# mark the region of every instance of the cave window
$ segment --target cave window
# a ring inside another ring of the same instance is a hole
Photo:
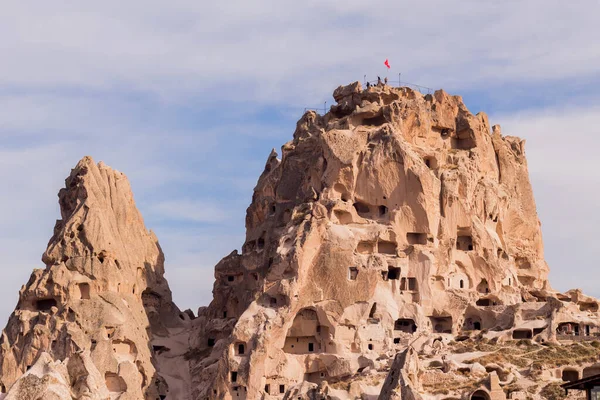
[[[314,343],[310,342],[312,343],[308,343],[308,351],[310,352],[314,352]]]
[[[480,293],[489,293],[489,287],[488,283],[486,279],[482,279],[477,287],[477,291]]]
[[[429,157],[425,157],[424,160],[426,166],[431,169],[437,169],[437,167],[438,167],[436,158],[431,156],[427,156]]]
[[[386,123],[387,122],[386,118],[382,115],[380,115],[373,117],[369,118],[365,118],[363,121],[363,125],[374,126],[380,126]]]
[[[400,342],[400,338],[394,338],[393,341],[394,344],[399,344]]]
[[[467,251],[472,251],[474,248],[472,237],[467,235],[457,236],[457,243],[456,241],[457,248],[458,250]]]
[[[213,338],[208,338],[208,339],[207,343],[209,347],[213,347],[215,344],[215,339]]]
[[[488,306],[492,305],[490,299],[487,299],[483,298],[485,299],[480,299],[476,301],[476,305],[479,306]]]
[[[265,386],[264,390],[266,394],[270,394],[270,386],[269,384],[265,384]]]
[[[375,320],[375,315],[377,311],[377,303],[375,302],[371,308],[369,315],[369,319],[373,320],[374,318]],[[378,321],[378,320],[376,321],[370,321],[373,323],[377,323]]]
[[[223,319],[226,319],[227,317],[227,311],[223,311]]]
[[[416,332],[417,328],[416,324],[415,324],[414,320],[410,319],[399,319],[395,321],[394,326],[394,330],[398,330],[401,331],[408,333],[412,333]]]
[[[406,236],[407,238],[407,242],[412,245],[426,245],[427,243],[427,233],[412,232],[408,232]]]
[[[473,324],[474,331],[475,330],[481,330],[481,323],[479,321],[475,321]]]
[[[382,216],[386,215],[388,211],[388,208],[384,205],[380,205],[379,208],[379,215]]]
[[[527,329],[528,330],[514,330],[512,336],[513,339],[531,339],[532,337],[532,331]]]
[[[373,350],[373,344],[369,343],[368,345],[368,349],[371,350]]]
[[[262,237],[260,237],[257,241],[257,249],[260,250],[264,249],[265,243],[265,239]]]
[[[227,277],[227,281],[229,282],[233,282],[235,278],[233,275],[228,275]]]
[[[270,300],[270,305],[272,306],[276,306],[277,304],[277,299],[273,297]]]
[[[36,301],[36,309],[39,311],[49,311],[52,307],[56,307],[58,302],[54,299],[50,298],[51,299],[41,299]]]
[[[80,294],[80,299],[90,299],[90,287],[89,283],[81,283],[79,284]]]
[[[237,382],[237,371],[232,371],[231,374],[231,382]]]
[[[416,291],[417,289],[417,285],[416,278],[408,278],[408,290],[411,291]]]
[[[364,218],[369,217],[370,213],[370,208],[367,204],[359,202],[355,202],[353,205],[358,215]]]
[[[562,373],[562,380],[566,382],[571,382],[579,380],[579,372],[575,370],[563,370]]]
[[[387,275],[388,279],[392,280],[396,280],[400,279],[401,269],[396,267],[389,266]]]
[[[545,327],[543,328],[534,328],[533,331],[533,336],[535,336],[543,332],[546,328]]]
[[[462,290],[464,287],[464,280],[461,279],[459,282],[459,285]]]
[[[281,384],[280,386],[279,384],[279,390],[280,394],[284,394],[285,392],[285,385]]]
[[[396,253],[397,247],[396,243],[387,241],[380,241],[377,243],[378,249],[378,253],[385,254],[395,255]]]
[[[238,354],[240,355],[244,355],[245,351],[245,347],[244,344],[240,343],[238,345]]]
[[[433,327],[433,331],[437,333],[451,333],[452,331],[452,318],[450,317],[430,317],[431,323]]]
[[[354,267],[350,267],[348,270],[348,279],[351,280],[355,280],[357,279],[358,271],[359,273],[358,268]]]

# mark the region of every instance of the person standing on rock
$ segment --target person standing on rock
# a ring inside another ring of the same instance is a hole
[[[386,87],[388,83],[388,79],[386,76],[384,79],[384,84]]]
[[[382,84],[382,82],[380,76],[378,76],[377,79],[377,86],[381,86]]]

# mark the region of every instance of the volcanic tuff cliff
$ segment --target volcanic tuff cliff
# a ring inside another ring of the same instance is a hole
[[[309,111],[298,122],[293,139],[282,147],[281,160],[273,150],[259,179],[246,216],[246,238],[241,254],[233,252],[216,265],[212,304],[199,308],[197,317],[174,306],[163,273],[163,255],[153,234],[147,232],[123,175],[85,157],[72,172],[59,196],[62,214],[43,259],[47,269],[34,271],[4,332],[1,346],[2,386],[10,389],[7,399],[18,398],[32,388],[37,391],[28,398],[85,399],[267,399],[286,398],[334,399],[457,398],[504,398],[505,393],[527,393],[537,399],[545,389],[537,383],[565,379],[565,371],[576,371],[577,377],[592,371],[596,347],[580,344],[586,352],[570,369],[544,358],[548,373],[538,374],[525,354],[545,354],[539,343],[568,346],[567,340],[592,338],[600,325],[597,301],[574,290],[562,295],[549,288],[542,239],[521,138],[503,137],[497,125],[491,129],[485,114],[471,115],[460,98],[440,91],[424,96],[408,88],[374,87],[363,90],[358,82],[335,90],[336,105],[324,116]],[[532,339],[522,354],[511,344],[513,339]],[[486,359],[504,348],[517,358]]]

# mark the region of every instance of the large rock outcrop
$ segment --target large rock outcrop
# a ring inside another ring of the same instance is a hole
[[[549,291],[541,234],[521,139],[502,136],[499,127],[490,128],[486,114],[471,115],[460,98],[440,91],[424,96],[408,88],[375,87],[365,90],[357,83],[335,90],[336,105],[324,117],[308,111],[298,123],[293,140],[283,145],[281,159],[272,152],[258,181],[246,219],[247,234],[242,254],[232,253],[215,267],[214,302],[200,311],[191,335],[194,357],[191,361],[195,398],[277,397],[311,381],[315,391],[325,382],[341,381],[368,368],[383,369],[395,352],[404,348],[415,335],[455,334],[464,329],[512,329],[517,309],[525,297]]]
[[[181,313],[172,303],[169,288],[163,277],[163,256],[155,236],[144,227],[125,176],[85,157],[72,172],[59,196],[62,214],[43,259],[47,269],[34,271],[3,334],[0,350],[2,392],[10,389],[6,398],[199,400],[214,399],[381,399],[460,398],[465,399],[541,398],[556,391],[558,383],[600,373],[600,342],[591,341],[600,335],[599,301],[574,290],[559,294],[549,286],[540,227],[528,174],[523,139],[503,136],[499,126],[490,127],[486,114],[471,115],[460,98],[440,91],[425,96],[409,88],[373,87],[363,90],[359,82],[334,90],[335,104],[325,116],[308,111],[297,124],[293,139],[282,147],[281,158],[272,150],[255,188],[246,218],[246,239],[241,252],[233,251],[215,266],[214,298],[209,306]]]
[[[85,393],[103,393],[120,394],[120,399],[157,399],[166,393],[166,383],[156,372],[150,341],[155,337],[168,334],[168,328],[181,325],[178,311],[171,301],[171,293],[164,277],[164,257],[154,233],[146,231],[141,215],[135,206],[128,180],[123,174],[86,157],[73,169],[59,195],[61,219],[56,222],[54,233],[42,258],[47,268],[34,270],[29,281],[20,291],[18,304],[3,333],[0,356],[2,390],[6,390],[44,354],[44,360],[67,360],[59,375],[67,383],[65,390],[75,398],[84,398]],[[85,368],[75,368],[83,353],[88,355],[82,359],[97,370],[86,373],[93,375],[94,388],[78,371]],[[22,378],[32,380],[41,374],[31,373]],[[14,390],[24,386],[22,379]]]

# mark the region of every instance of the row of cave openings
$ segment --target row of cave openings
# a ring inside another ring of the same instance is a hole
[[[377,241],[360,241],[357,246],[356,251],[360,254],[371,254],[375,253],[389,255],[397,255],[397,243],[392,241],[379,240]],[[410,246],[419,245],[426,245],[433,242],[433,238],[426,233],[412,232],[408,232],[406,235],[407,242]],[[458,235],[456,239],[456,249],[462,251],[474,251],[474,243],[471,235]]]
[[[474,138],[468,125],[466,127],[464,122],[456,122],[456,134],[452,136],[453,129],[448,127],[436,126],[435,125],[430,128],[435,133],[439,134],[442,139],[445,140],[450,139],[450,145],[451,149],[458,150],[469,150],[476,147],[476,142]]]
[[[247,389],[245,386],[237,384],[238,378],[238,371],[230,371],[230,381],[236,398],[246,399],[247,393]],[[286,393],[286,384],[276,384],[266,383],[264,387],[264,393],[271,396],[282,395]],[[217,391],[213,389],[213,392],[216,396]]]
[[[561,379],[565,382],[571,382],[590,377],[596,375],[600,374],[600,365],[595,365],[588,367],[584,368],[581,370],[577,368],[569,367],[565,367],[561,372]]]
[[[456,129],[448,127],[433,125],[431,127],[432,132],[437,134],[444,140],[450,139],[450,145],[451,149],[460,150],[469,150],[476,147],[476,143],[473,132],[466,120],[456,117]],[[362,125],[376,127],[382,126],[389,122],[384,114],[381,110],[377,115],[371,117],[357,116],[353,116],[351,124],[355,126]],[[457,131],[455,135],[452,135],[453,131]]]
[[[50,312],[53,307],[58,308],[59,306],[59,301],[55,297],[49,296],[34,299],[31,301],[24,304],[23,308],[31,311],[46,312]],[[81,300],[87,300],[91,298],[91,289],[89,283],[81,283],[77,284],[78,292],[77,298]]]
[[[417,279],[414,277],[401,277],[401,268],[388,265],[388,269],[380,272],[384,281],[395,281],[400,280],[400,291],[418,291],[417,286]],[[352,281],[356,281],[358,279],[359,271],[358,267],[348,267],[348,280]]]
[[[400,291],[418,291],[417,279],[414,277],[401,277],[401,268],[388,265],[388,269],[381,272],[382,279],[385,281],[393,281],[400,280]],[[476,306],[492,306],[501,305],[497,299],[486,298],[482,297],[476,301]],[[347,280],[352,281],[356,281],[358,278],[360,270],[355,265],[348,268]],[[482,279],[476,288],[479,293],[486,295],[490,293],[490,289],[486,279]],[[466,276],[457,280],[457,289],[469,289],[468,284],[464,283],[469,280]],[[451,279],[448,277],[448,288],[452,288]],[[508,281],[509,285],[513,282],[509,276]]]
[[[255,251],[260,252],[264,250],[265,246],[265,242],[266,232],[263,232],[259,238],[255,240],[248,241],[243,245],[242,250],[243,253],[247,253]]]

